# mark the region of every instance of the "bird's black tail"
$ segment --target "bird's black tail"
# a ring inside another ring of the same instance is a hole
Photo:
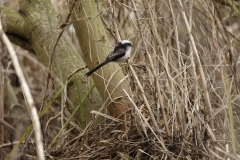
[[[88,76],[89,76],[94,72],[109,62],[104,61],[104,62],[100,64],[85,74]]]

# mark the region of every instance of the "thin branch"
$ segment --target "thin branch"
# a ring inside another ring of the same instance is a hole
[[[16,73],[20,81],[21,86],[27,103],[29,114],[31,118],[33,124],[37,149],[37,153],[38,157],[39,160],[44,160],[45,158],[45,157],[42,140],[41,137],[41,132],[40,123],[38,117],[37,110],[32,96],[26,80],[24,76],[23,72],[20,65],[15,51],[11,43],[4,32],[3,33],[1,20],[0,18],[0,35],[2,39],[8,50],[13,62],[13,65],[16,71]]]

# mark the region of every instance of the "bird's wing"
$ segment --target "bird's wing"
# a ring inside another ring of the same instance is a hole
[[[113,61],[124,56],[126,52],[126,50],[124,48],[120,48],[118,49],[114,52],[112,52],[109,54],[107,58],[109,61]]]

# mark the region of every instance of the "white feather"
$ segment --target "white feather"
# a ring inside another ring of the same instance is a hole
[[[131,44],[132,43],[128,40],[122,40],[121,42],[122,44],[129,43]]]
[[[131,47],[128,47],[124,56],[114,61],[115,62],[122,62],[126,60],[130,57]]]

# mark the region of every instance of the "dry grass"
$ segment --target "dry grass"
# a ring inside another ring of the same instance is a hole
[[[112,118],[106,116],[106,121],[94,126],[94,121],[83,130],[78,127],[78,123],[74,119],[67,129],[51,150],[47,151],[46,155],[51,159],[182,159],[236,159],[240,159],[240,137],[238,133],[240,129],[240,103],[239,88],[240,84],[239,67],[239,20],[235,18],[239,13],[237,9],[219,1],[208,2],[204,0],[183,2],[182,7],[179,0],[173,1],[169,0],[157,1],[124,0],[114,2],[110,5],[114,8],[115,18],[111,13],[108,1],[101,1],[98,8],[103,11],[101,15],[110,37],[116,37],[112,29],[117,26],[122,39],[129,39],[133,42],[134,46],[130,63],[126,65],[128,69],[129,80],[133,94],[128,96],[136,108],[129,112],[131,121],[126,123],[127,128],[125,132],[119,131]],[[22,62],[28,62],[24,70],[28,76],[28,81],[36,102],[40,107],[45,84],[38,80],[41,74],[43,81],[45,76],[39,65],[32,61],[30,57],[25,55]],[[48,131],[44,133],[44,142],[47,147],[60,128],[60,121],[57,117],[60,107],[57,99],[44,118],[42,124],[50,122],[47,127]],[[20,153],[21,157],[35,156],[30,137],[21,147]],[[16,125],[11,111],[18,112],[14,115],[20,120],[21,107],[14,105],[10,111],[8,107],[5,117],[12,126]],[[5,134],[6,142],[9,146],[0,147],[8,154],[13,141],[19,139],[19,134],[9,130],[10,137]],[[21,91],[16,93],[18,86],[12,86],[17,88],[14,94],[18,96],[18,104],[24,104]],[[20,124],[22,128],[28,126],[29,120],[25,114]],[[49,89],[49,93],[54,92]],[[238,6],[237,2],[233,3]]]

